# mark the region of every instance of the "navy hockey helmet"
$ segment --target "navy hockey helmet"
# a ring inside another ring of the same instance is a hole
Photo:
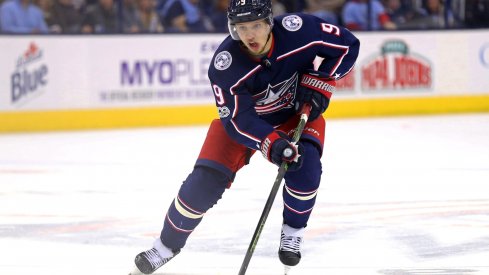
[[[240,40],[239,36],[236,31],[235,24],[253,21],[261,19],[265,19],[268,24],[272,27],[273,25],[273,18],[271,0],[231,0],[228,9],[227,13],[228,21],[228,26],[231,37],[235,40]]]

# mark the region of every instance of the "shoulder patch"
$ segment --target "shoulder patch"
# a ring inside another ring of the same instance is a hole
[[[229,116],[230,115],[230,111],[228,107],[226,106],[222,106],[224,107],[218,107],[218,113],[220,118],[225,118]]]
[[[222,51],[216,55],[214,62],[214,67],[218,70],[225,70],[230,67],[230,66],[232,62],[232,58],[231,54],[227,51]]]
[[[302,18],[297,15],[290,15],[285,17],[284,17],[282,21],[282,26],[283,24],[284,28],[290,31],[295,31],[299,30],[302,26],[303,22]]]

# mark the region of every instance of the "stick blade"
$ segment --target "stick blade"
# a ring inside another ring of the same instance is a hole
[[[133,271],[132,271],[127,275],[145,275],[135,266],[134,265]]]

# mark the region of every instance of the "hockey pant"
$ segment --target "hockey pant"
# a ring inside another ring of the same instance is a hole
[[[217,203],[226,189],[230,187],[236,173],[241,168],[248,163],[255,151],[237,143],[228,136],[219,120],[214,120],[210,127],[199,157],[193,170],[181,186],[177,196],[168,209],[160,237],[164,245],[172,249],[183,248],[189,236],[201,221],[205,213]],[[301,139],[304,150],[302,167],[296,171],[288,171],[285,176],[285,182],[282,193],[284,202],[283,219],[291,227],[300,228],[306,225],[314,206],[322,172],[320,159],[323,148],[325,120],[321,117],[314,121],[307,123]],[[288,133],[295,128],[298,118],[278,128]]]

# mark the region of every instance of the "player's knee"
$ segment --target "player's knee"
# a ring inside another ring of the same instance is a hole
[[[182,185],[178,194],[180,199],[186,203],[188,203],[190,207],[197,209],[202,212],[206,212],[210,208],[218,202],[225,190],[229,180],[226,175],[214,169],[202,166],[197,166],[189,175]]]
[[[286,184],[295,187],[299,190],[310,190],[319,187],[319,184],[322,172],[322,167],[320,159],[321,158],[320,153],[317,147],[312,143],[307,141],[302,143],[303,149],[304,149],[303,156],[304,157],[302,166],[299,170],[287,172],[285,176]]]

